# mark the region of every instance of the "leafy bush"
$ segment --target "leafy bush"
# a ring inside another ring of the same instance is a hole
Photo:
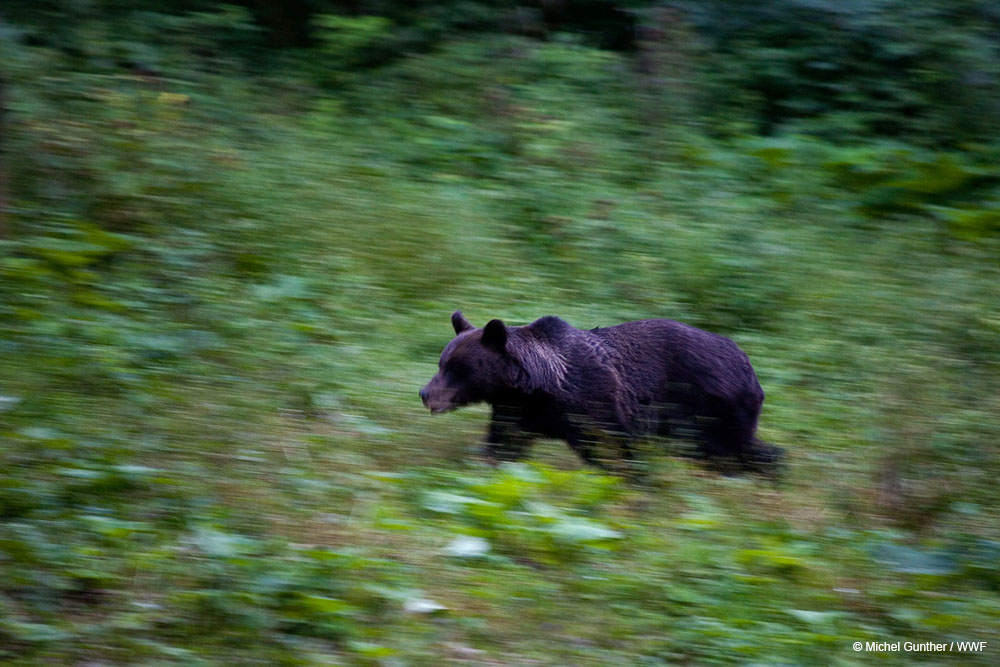
[[[330,1],[250,8],[175,3],[5,3],[0,38],[5,114],[1,128],[0,311],[0,656],[13,663],[250,662],[748,663],[857,663],[853,641],[940,637],[997,642],[997,456],[1000,370],[995,153],[982,129],[995,119],[993,12],[978,3],[919,2],[888,19],[897,2],[855,3],[832,8],[791,1],[766,8],[711,1],[644,13],[647,3],[596,2],[575,17],[465,3],[367,4],[359,16]],[[458,306],[479,323],[498,316],[519,324],[552,312],[582,327],[666,315],[733,336],[750,353],[768,395],[761,435],[790,450],[789,477],[781,487],[717,475],[649,446],[649,476],[641,486],[585,470],[562,444],[537,443],[534,463],[490,469],[462,462],[486,420],[477,408],[431,420],[415,395],[451,334],[446,314]],[[639,29],[630,48],[601,26],[608,14]],[[990,653],[959,658],[988,665]]]
[[[433,513],[455,516],[472,535],[485,538],[492,544],[497,544],[505,554],[514,558],[559,563],[572,562],[593,549],[610,550],[624,535],[588,518],[586,514],[611,498],[617,482],[613,478],[587,473],[565,472],[538,465],[507,464],[492,479],[470,481],[459,491],[433,490],[422,495],[421,507]],[[550,498],[558,499],[558,505],[551,505]]]

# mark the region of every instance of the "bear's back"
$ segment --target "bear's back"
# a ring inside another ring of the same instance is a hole
[[[587,333],[597,338],[610,355],[622,376],[639,385],[661,385],[666,382],[692,384],[710,394],[727,394],[746,391],[757,393],[760,387],[746,354],[729,338],[671,319],[648,319],[628,322],[610,327],[592,330]]]

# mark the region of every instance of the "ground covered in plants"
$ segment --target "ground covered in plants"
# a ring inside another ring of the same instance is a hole
[[[273,44],[276,27],[242,6],[151,12],[139,1],[68,14],[13,1],[0,25],[0,152],[0,657],[10,664],[839,664],[995,664],[1000,650],[1000,459],[1000,175],[987,123],[996,111],[997,54],[982,43],[1000,21],[971,2],[958,24],[947,3],[923,2],[888,35],[870,33],[885,15],[844,9],[835,29],[788,14],[784,25],[745,9],[744,42],[726,37],[723,1],[665,23],[649,10],[637,44],[528,10],[513,27],[474,2],[463,23],[386,4],[359,17],[315,1],[309,41]],[[529,462],[492,468],[472,455],[487,420],[485,407],[431,418],[416,393],[433,374],[456,307],[479,326],[495,316],[517,325],[553,313],[582,328],[668,316],[732,337],[750,354],[767,395],[760,434],[790,452],[785,481],[722,476],[676,455],[676,443],[647,443],[645,478],[639,483],[584,468],[561,442],[538,443]],[[856,652],[854,642],[987,641],[984,652]],[[961,72],[917,67],[936,48],[963,59]],[[875,50],[865,58],[852,50],[853,38]]]

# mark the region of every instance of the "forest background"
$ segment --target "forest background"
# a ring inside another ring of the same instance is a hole
[[[11,664],[780,664],[995,664],[1000,645],[1000,292],[1000,5],[989,0],[559,1],[546,2],[263,0],[230,3],[127,0],[4,1],[0,12],[0,658]],[[767,395],[761,435],[790,451],[785,482],[718,475],[651,442],[642,484],[586,470],[560,442],[539,443],[530,462],[491,469],[471,455],[485,427],[485,408],[431,419],[416,397],[451,334],[448,317],[459,306],[479,326],[495,316],[519,324],[553,313],[584,329],[645,317],[671,317],[732,337],[751,355]],[[983,653],[865,653],[854,642],[989,641]]]

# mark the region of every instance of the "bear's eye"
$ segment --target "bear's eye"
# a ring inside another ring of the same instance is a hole
[[[446,375],[451,379],[457,381],[461,381],[467,378],[470,373],[470,369],[466,364],[453,362],[447,365],[445,369]]]

